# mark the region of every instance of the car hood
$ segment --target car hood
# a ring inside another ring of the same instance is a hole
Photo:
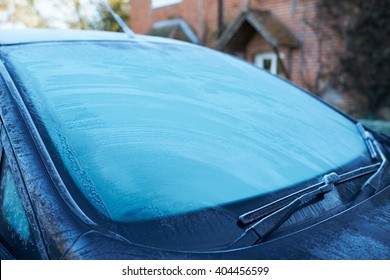
[[[390,241],[388,237],[390,230],[390,186],[367,200],[335,216],[298,232],[254,246],[235,250],[215,252],[199,252],[193,253],[164,251],[153,248],[148,248],[132,244],[128,242],[102,234],[96,231],[90,231],[81,236],[78,240],[62,258],[67,259],[290,259],[381,259],[390,259]]]

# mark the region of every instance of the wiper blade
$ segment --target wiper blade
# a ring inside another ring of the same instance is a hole
[[[300,195],[307,193],[324,185],[323,179],[322,181],[297,192],[291,194],[287,196],[277,200],[271,203],[256,209],[242,214],[239,218],[240,223],[244,225],[249,224],[264,217],[269,215],[279,209],[285,206],[290,202],[297,198]],[[339,180],[336,184],[340,184],[357,178],[362,177],[375,172],[381,167],[381,163],[374,164],[362,167],[356,169],[343,174],[339,175]]]
[[[327,193],[333,190],[334,184],[340,180],[340,177],[337,173],[333,172],[323,177],[323,181],[324,185],[320,187],[302,195],[291,202],[285,206],[268,216],[267,216],[248,228],[229,248],[231,249],[235,248],[239,248],[243,246],[250,246],[260,242],[277,228],[293,214],[296,210],[302,206],[306,205],[322,196]]]

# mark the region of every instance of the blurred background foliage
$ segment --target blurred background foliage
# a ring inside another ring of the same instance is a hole
[[[111,15],[106,9],[100,0],[15,0],[11,1],[7,0],[0,0],[0,28],[52,28],[89,29],[113,31],[121,31],[119,26]],[[107,0],[114,11],[127,23],[130,21],[130,0]]]
[[[390,0],[316,0],[318,16],[316,20],[317,31],[325,37],[324,41],[326,44],[326,38],[336,38],[341,47],[336,54],[337,58],[337,65],[332,65],[331,70],[327,73],[332,85],[342,92],[347,92],[358,98],[364,97],[366,105],[366,118],[376,118],[382,109],[390,107]],[[390,111],[385,113],[390,117]]]

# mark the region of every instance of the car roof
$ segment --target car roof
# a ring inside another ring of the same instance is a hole
[[[104,31],[86,30],[70,30],[48,29],[23,29],[19,30],[1,30],[0,35],[0,45],[7,45],[24,44],[46,42],[76,41],[137,41],[161,43],[178,44],[182,45],[183,44],[189,45],[189,43],[176,40],[153,36],[137,35],[130,37],[125,33]]]

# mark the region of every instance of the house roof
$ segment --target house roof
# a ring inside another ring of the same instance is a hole
[[[193,43],[198,44],[199,40],[193,31],[185,21],[181,19],[173,19],[171,20],[156,22],[152,27],[147,33],[147,35],[164,37],[176,39]]]
[[[221,36],[218,43],[218,48],[227,51],[243,51],[251,38],[258,32],[272,47],[278,47],[299,48],[299,42],[288,28],[277,18],[270,11],[249,9],[251,10],[244,10],[225,31]]]

